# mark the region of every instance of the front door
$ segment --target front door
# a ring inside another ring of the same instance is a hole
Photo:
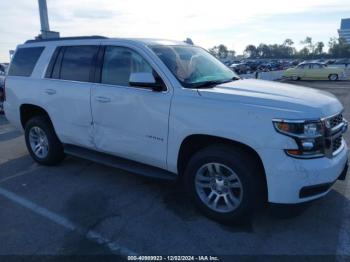
[[[324,79],[324,70],[322,66],[318,64],[310,64],[309,74],[309,78],[313,80],[322,79]]]
[[[104,54],[100,60],[102,64],[100,71],[100,82],[93,85],[91,100],[94,129],[94,141],[96,148],[100,151],[111,153],[115,155],[163,168],[166,168],[166,162],[168,131],[169,112],[172,95],[171,90],[164,90],[164,92],[157,92],[147,88],[130,87],[129,82],[130,74],[134,72],[152,72],[157,75],[149,62],[136,51],[127,47],[113,46],[105,46]]]

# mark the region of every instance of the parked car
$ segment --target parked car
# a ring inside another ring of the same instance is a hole
[[[3,114],[4,112],[3,106],[4,94],[4,90],[2,86],[0,86],[0,114]]]
[[[294,60],[291,62],[292,66],[296,66],[302,62],[299,60]]]
[[[5,80],[5,67],[0,66],[0,112],[2,115],[3,111],[3,106],[4,94],[4,90],[3,88]]]
[[[257,68],[257,71],[267,72],[271,71],[270,65],[268,63],[264,62],[265,63],[261,63]]]
[[[239,63],[237,64],[232,64],[229,66],[231,70],[232,70],[238,74],[245,74],[249,72],[250,70],[249,66],[244,63]]]
[[[334,64],[336,61],[335,59],[330,59],[326,61],[325,64],[328,65]]]
[[[348,149],[342,134],[347,130],[347,123],[342,114],[344,108],[335,96],[312,89],[280,83],[241,78],[202,48],[175,41],[124,39],[111,39],[100,37],[79,37],[48,41],[32,40],[18,46],[11,63],[5,85],[5,114],[11,123],[24,131],[27,148],[33,159],[41,165],[54,165],[60,163],[66,154],[78,156],[144,175],[181,180],[193,201],[203,213],[219,221],[237,219],[250,214],[258,202],[284,203],[289,204],[310,201],[326,195],[336,180],[345,178],[347,170]]]
[[[326,66],[325,64],[317,63],[309,63],[305,62],[307,63],[302,63],[297,66],[293,68],[287,69],[283,75],[284,78],[289,78],[293,80],[328,80],[335,81],[342,77],[344,77],[344,70],[340,68],[330,67],[332,66]]]
[[[350,59],[339,59],[335,61],[332,65],[337,66],[343,66],[345,68],[350,68]]]
[[[258,68],[258,67],[261,63],[258,61],[246,61],[245,63],[248,67],[249,65],[249,69],[251,72],[255,72]]]

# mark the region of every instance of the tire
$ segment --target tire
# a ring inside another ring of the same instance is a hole
[[[297,81],[300,80],[300,77],[296,76],[292,76],[291,78],[293,81]]]
[[[55,165],[59,163],[64,159],[65,155],[63,151],[63,147],[57,136],[51,123],[47,117],[43,116],[32,117],[26,124],[25,129],[25,139],[27,148],[32,158],[38,163],[42,165]]]
[[[249,216],[260,201],[265,200],[264,195],[264,182],[263,175],[258,165],[250,154],[243,149],[231,147],[224,145],[214,145],[198,151],[190,160],[184,172],[184,179],[185,187],[189,195],[199,209],[207,216],[213,219],[221,222],[238,221]],[[224,174],[223,183],[234,185],[234,188],[223,187],[221,180],[210,175],[210,170],[216,169],[216,172]],[[216,200],[218,205],[213,207]],[[231,170],[235,176],[230,175]],[[205,184],[205,188],[198,185],[202,185]],[[220,192],[221,196],[217,197]],[[216,168],[214,164],[210,163],[216,163]],[[212,201],[208,201],[209,197]],[[204,177],[206,179],[201,181]],[[230,205],[227,205],[228,201]]]
[[[339,77],[338,78],[338,74],[330,74],[328,77],[329,80],[332,81],[337,81]]]

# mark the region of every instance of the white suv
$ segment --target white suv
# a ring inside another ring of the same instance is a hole
[[[347,128],[347,123],[342,115],[343,107],[335,97],[328,93],[291,85],[265,81],[242,79],[202,48],[175,41],[142,39],[113,39],[97,37],[62,38],[50,41],[31,40],[18,47],[11,64],[5,86],[5,113],[10,122],[24,130],[27,147],[34,160],[41,164],[50,165],[59,163],[67,153],[145,175],[167,178],[181,178],[191,197],[201,210],[213,219],[224,220],[239,218],[250,213],[256,203],[263,200],[274,203],[298,203],[315,199],[325,195],[337,179],[345,179],[348,157],[347,145],[342,137]]]

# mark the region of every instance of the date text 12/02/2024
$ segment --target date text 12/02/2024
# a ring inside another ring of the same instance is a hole
[[[131,261],[220,261],[219,257],[215,256],[210,256],[205,255],[201,256],[128,256],[128,260]]]

